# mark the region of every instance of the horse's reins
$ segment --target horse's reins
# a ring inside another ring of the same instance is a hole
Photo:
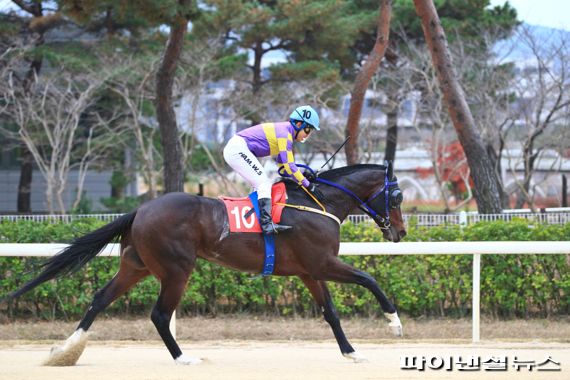
[[[364,201],[353,192],[341,185],[321,178],[315,178],[314,181],[334,187],[340,190],[354,198],[360,203],[359,207],[368,215],[376,221],[381,229],[388,229],[390,225],[389,201],[390,187],[399,185],[397,181],[390,181],[388,177],[388,167],[386,164],[385,169],[385,177],[384,186],[370,197],[368,200]],[[315,202],[322,210],[306,206],[278,203],[276,204],[305,211],[312,212],[333,218],[340,226],[341,223],[339,219],[334,215],[327,212],[326,209],[319,200],[304,187],[300,186]],[[369,203],[383,193],[385,196],[385,207],[386,217],[381,216],[369,206]],[[306,168],[307,169],[314,173],[311,168],[305,165],[297,164],[297,166]],[[287,176],[281,173],[280,172],[281,176]]]
[[[359,207],[368,215],[372,218],[377,221],[381,229],[388,229],[390,226],[389,199],[390,187],[398,185],[397,181],[389,181],[388,174],[388,167],[386,165],[384,186],[366,201],[364,201],[353,192],[341,185],[321,178],[316,178],[315,181],[321,183],[334,187],[344,192],[354,198],[360,203]],[[380,215],[370,207],[368,203],[372,201],[383,193],[385,194],[385,206],[386,218]]]

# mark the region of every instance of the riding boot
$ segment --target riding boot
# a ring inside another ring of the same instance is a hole
[[[271,203],[271,199],[267,198],[259,198],[258,200],[260,212],[260,223],[263,234],[267,235],[281,232],[286,231],[293,228],[290,226],[282,225],[273,223],[271,215],[271,210],[272,206]]]

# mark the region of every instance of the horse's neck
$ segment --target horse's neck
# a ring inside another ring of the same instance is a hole
[[[358,197],[361,201],[366,202],[372,194],[374,190],[380,188],[384,180],[375,173],[358,172],[351,175],[328,180],[345,188]],[[342,219],[346,218],[350,212],[360,205],[359,204],[358,200],[348,193],[341,190],[337,189],[338,194],[331,202],[330,206],[334,211],[335,215]]]
[[[341,185],[352,192],[362,200],[366,200],[372,193],[375,189],[380,187],[383,183],[383,179],[375,173],[366,171],[354,173],[349,176],[341,177],[337,180],[335,182]]]

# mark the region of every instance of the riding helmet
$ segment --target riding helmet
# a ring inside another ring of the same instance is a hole
[[[304,105],[296,108],[290,115],[290,121],[296,131],[300,131],[302,129],[306,127],[311,127],[317,130],[320,130],[319,125],[319,117],[317,112],[312,107],[308,105]],[[303,124],[298,128],[295,123],[299,121]]]

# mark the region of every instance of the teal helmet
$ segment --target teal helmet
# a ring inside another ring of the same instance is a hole
[[[290,115],[290,121],[296,131],[298,132],[306,127],[311,127],[317,130],[320,130],[319,125],[319,118],[318,114],[312,107],[308,105],[304,105],[296,108]],[[296,122],[302,122],[302,126],[297,127]]]

